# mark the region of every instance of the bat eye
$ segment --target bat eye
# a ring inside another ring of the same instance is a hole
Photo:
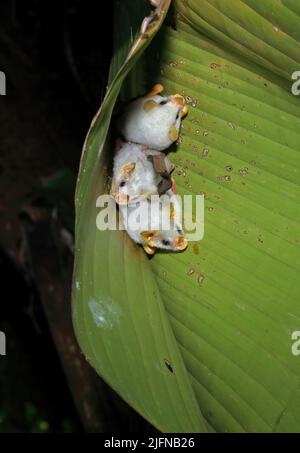
[[[183,233],[183,231],[179,228],[178,227],[177,232],[182,235]]]
[[[120,183],[120,187],[124,187],[126,183],[125,181],[121,181]]]
[[[167,104],[168,100],[164,100],[160,101],[159,105],[163,105]]]
[[[170,245],[170,241],[166,240],[162,240],[162,244],[166,246]]]

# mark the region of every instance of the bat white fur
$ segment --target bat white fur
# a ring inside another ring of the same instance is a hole
[[[115,191],[119,193],[124,200],[128,196],[127,203],[135,202],[139,199],[153,194],[157,194],[157,186],[159,179],[153,168],[152,163],[147,158],[147,154],[143,151],[143,147],[141,145],[130,143],[123,143],[114,158],[113,176],[114,180]],[[124,167],[131,164],[135,165],[130,174],[124,172]]]
[[[170,188],[165,195],[152,197],[134,205],[126,205],[119,206],[121,216],[123,224],[128,234],[135,242],[144,246],[150,245],[154,248],[176,251],[186,249],[187,243],[182,227],[182,215],[181,204],[178,198]],[[150,239],[142,233],[154,232]],[[173,214],[170,216],[170,211]]]
[[[169,147],[173,142],[177,140],[181,123],[181,112],[184,105],[178,105],[174,100],[175,96],[164,97],[160,95],[156,95],[149,97],[142,97],[130,102],[122,115],[117,122],[117,126],[118,130],[125,140],[145,145],[153,149],[162,151]]]

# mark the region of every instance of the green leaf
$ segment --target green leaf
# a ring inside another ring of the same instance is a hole
[[[115,0],[114,7],[114,52],[110,68],[108,84],[110,85],[117,73],[124,63],[131,48],[138,36],[140,31],[140,26],[145,16],[149,10],[149,4],[148,0],[133,1]],[[127,100],[136,96],[140,88],[142,91],[146,89],[144,85],[145,81],[145,73],[143,61],[143,55],[141,55],[137,64],[132,67],[130,73],[130,77],[126,77],[121,87],[119,97],[123,100]]]
[[[201,32],[220,43],[222,48],[226,47],[237,52],[249,60],[257,63],[290,80],[291,74],[300,67],[300,45],[299,40],[300,34],[299,27],[300,13],[299,2],[295,0],[236,0],[229,2],[222,0],[175,0],[176,8],[180,16],[196,30]]]
[[[125,75],[137,61],[136,54],[118,73],[87,139],[77,191],[76,263],[74,277],[74,325],[81,347],[96,370],[139,412],[162,431],[205,431],[200,409],[209,430],[220,432],[300,432],[300,359],[292,354],[291,332],[300,330],[299,246],[300,242],[300,100],[291,94],[289,79],[299,59],[299,38],[295,20],[300,13],[298,4],[292,0],[243,1],[227,2],[212,0],[177,0],[175,6],[176,30],[164,28],[153,41],[145,56],[145,84],[163,83],[168,93],[181,93],[190,105],[177,148],[169,156],[176,165],[175,178],[180,195],[205,193],[205,234],[202,242],[194,243],[182,254],[156,254],[150,261],[126,235],[119,232],[97,231],[95,225],[95,200],[104,190],[108,182],[111,147],[103,148],[113,106]],[[130,73],[127,81],[130,86],[135,75]],[[273,30],[270,23],[281,30]]]
[[[78,181],[76,199],[76,249],[73,294],[73,318],[75,331],[81,347],[88,360],[110,385],[141,414],[160,430],[173,432],[200,431],[206,430],[190,381],[166,314],[156,282],[144,252],[134,246],[123,231],[98,231],[96,227],[96,219],[98,212],[96,205],[96,198],[105,191],[107,180],[107,166],[113,152],[104,146],[113,108],[123,80],[163,21],[170,2],[166,0],[163,4],[161,15],[148,32],[149,40],[143,40],[119,70],[93,123],[86,140]]]
[[[177,32],[167,29],[158,48],[162,49],[159,58],[160,81],[170,93],[177,92],[186,96],[190,108],[176,152],[169,155],[176,166],[175,176],[178,190],[181,195],[205,192],[205,234],[202,243],[192,244],[184,254],[158,254],[151,262],[152,267],[186,365],[190,373],[201,411],[208,422],[217,432],[279,432],[300,430],[299,360],[291,352],[291,333],[299,328],[300,213],[299,204],[300,186],[300,109],[299,100],[290,94],[290,86],[273,74],[227,52],[183,23],[177,22]]]

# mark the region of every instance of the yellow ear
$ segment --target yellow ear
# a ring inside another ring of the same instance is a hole
[[[159,232],[155,230],[151,230],[147,231],[144,231],[140,233],[141,236],[148,246],[153,247],[154,247],[154,245],[153,240],[154,236]]]
[[[156,101],[152,100],[150,100],[146,101],[143,105],[143,108],[145,112],[149,112],[151,110],[157,107],[158,107],[158,103]]]
[[[172,125],[168,133],[168,135],[169,139],[173,142],[177,140],[179,135],[179,133],[177,129],[174,125]]]
[[[121,170],[121,174],[124,179],[129,179],[132,175],[135,169],[136,163],[132,162],[133,163],[130,163],[123,165]]]
[[[161,93],[164,89],[163,85],[159,84],[156,84],[151,90],[151,91],[147,93],[144,97],[151,97]]]

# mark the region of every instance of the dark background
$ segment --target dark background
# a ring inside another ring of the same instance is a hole
[[[0,356],[0,432],[81,432],[85,431],[120,432],[151,432],[151,427],[128,407],[91,369],[80,352],[73,335],[71,322],[70,289],[73,256],[72,252],[74,211],[73,196],[82,145],[90,123],[104,96],[112,50],[113,24],[113,1],[67,0],[62,1],[44,0],[2,0],[0,18],[0,68],[7,76],[7,95],[0,97],[0,279],[1,288],[0,329],[6,334],[7,356]]]

